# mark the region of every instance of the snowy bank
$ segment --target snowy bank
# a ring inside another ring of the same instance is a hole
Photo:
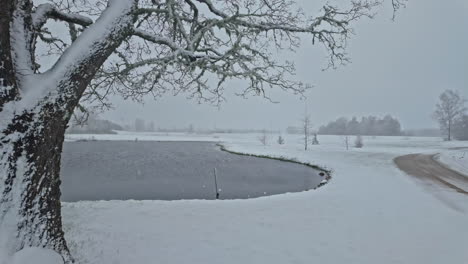
[[[445,165],[449,168],[458,172],[468,177],[468,148],[463,148],[465,149],[452,150],[443,152],[435,157],[440,162]]]
[[[74,256],[82,263],[122,264],[155,262],[166,263],[282,263],[327,263],[331,264],[418,263],[431,264],[468,262],[466,247],[468,243],[468,200],[466,196],[437,187],[432,193],[396,168],[391,159],[399,155],[421,152],[436,153],[454,145],[430,138],[364,138],[364,149],[345,150],[341,137],[319,137],[321,144],[306,152],[302,149],[299,136],[285,136],[286,144],[264,146],[259,143],[256,135],[221,135],[218,139],[232,151],[289,158],[333,169],[333,181],[318,190],[245,200],[210,201],[200,200],[165,201],[110,201],[63,203],[65,233]],[[464,210],[458,211],[446,206],[445,202],[455,203]]]
[[[19,251],[13,255],[11,259],[5,264],[63,264],[62,257],[55,252],[54,251],[41,248],[34,247],[28,247],[30,248],[25,248]]]

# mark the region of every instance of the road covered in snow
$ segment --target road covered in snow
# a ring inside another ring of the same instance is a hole
[[[302,149],[299,136],[285,135],[286,145],[273,144],[275,135],[271,135],[270,145],[264,146],[257,141],[258,135],[170,135],[156,134],[140,136],[157,140],[188,140],[201,139],[222,141],[225,147],[232,151],[289,158],[326,167],[333,170],[333,178],[330,183],[316,190],[243,200],[120,201],[108,201],[63,203],[64,225],[67,239],[74,255],[80,263],[146,263],[150,262],[169,263],[332,263],[362,264],[387,263],[462,264],[468,262],[468,227],[468,196],[442,186],[434,186],[430,193],[421,182],[398,169],[392,159],[399,156],[416,153],[440,154],[450,148],[468,145],[460,142],[443,142],[436,138],[364,137],[364,148],[346,150],[343,137],[319,137],[320,145],[314,146],[307,152]],[[127,135],[101,136],[110,139],[134,138],[140,135]],[[71,140],[90,136],[84,135],[67,137]],[[457,206],[458,210],[448,206],[441,199]]]

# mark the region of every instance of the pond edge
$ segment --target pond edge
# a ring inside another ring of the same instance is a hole
[[[262,155],[249,153],[241,152],[230,150],[224,145],[221,143],[217,143],[216,146],[220,147],[220,150],[231,154],[238,155],[254,157],[258,158],[262,158],[281,161],[286,162],[294,163],[306,166],[311,168],[317,170],[324,172],[326,174],[325,179],[316,187],[318,188],[323,186],[331,181],[332,177],[332,170],[323,168],[317,165],[305,162],[302,162],[292,158],[286,158],[282,156],[278,156]]]

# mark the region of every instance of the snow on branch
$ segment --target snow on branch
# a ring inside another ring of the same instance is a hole
[[[398,10],[403,7],[406,7],[406,4],[407,0],[392,0],[392,6],[394,11],[393,16],[392,20],[393,19],[394,21],[396,14],[397,10]]]
[[[64,21],[66,22],[80,25],[84,27],[91,25],[93,22],[93,20],[87,17],[77,14],[73,14],[62,12],[53,5],[48,3],[42,4],[38,6],[32,14],[33,26],[36,30],[40,30],[43,25],[45,24],[48,19],[54,19]]]
[[[354,1],[347,10],[328,5],[323,8],[318,16],[309,17],[300,9],[294,10],[295,2],[287,0],[238,1],[183,0],[149,1],[142,1],[135,13],[137,17],[132,35],[136,37],[128,39],[111,57],[109,61],[98,74],[91,86],[92,93],[99,94],[100,86],[103,94],[107,94],[110,86],[114,92],[138,99],[147,94],[158,96],[171,90],[175,94],[186,92],[192,97],[211,102],[218,103],[223,100],[224,85],[230,79],[242,79],[245,86],[238,94],[242,96],[253,94],[267,97],[267,89],[275,87],[301,94],[310,86],[294,79],[295,69],[294,64],[288,61],[278,62],[273,50],[293,50],[300,45],[300,35],[308,35],[312,37],[312,42],[321,44],[328,50],[331,67],[348,61],[345,51],[347,38],[353,33],[351,23],[362,17],[371,17],[373,8],[380,3],[373,1]]]
[[[220,56],[209,56],[201,54],[197,54],[193,51],[187,50],[181,47],[176,43],[170,39],[165,37],[157,36],[139,29],[134,29],[134,30],[133,34],[143,39],[153,43],[156,44],[164,45],[168,47],[177,54],[173,54],[175,55],[181,55],[189,57],[192,59],[208,58],[215,59],[219,59],[222,57]]]
[[[147,0],[135,0],[139,5],[133,12],[133,24],[119,47],[115,48],[105,63],[96,74],[85,92],[85,98],[97,97],[99,102],[104,102],[106,95],[116,93],[138,100],[148,93],[158,97],[166,92],[179,93],[188,93],[190,97],[217,103],[223,100],[223,93],[226,82],[232,79],[240,79],[243,85],[238,93],[243,96],[253,94],[267,97],[268,89],[275,87],[301,94],[310,86],[295,79],[295,65],[289,61],[279,61],[278,51],[293,51],[300,45],[302,36],[310,37],[312,43],[323,46],[328,53],[329,62],[328,67],[334,67],[349,62],[346,52],[347,40],[353,33],[353,22],[364,17],[372,17],[374,8],[382,2],[381,0],[352,0],[347,8],[325,5],[316,16],[309,16],[292,0]],[[77,30],[74,25],[86,26],[93,22],[88,18],[76,14],[88,14],[94,18],[100,16],[109,3],[121,2],[117,0],[77,0],[60,5],[56,0],[57,8],[47,4],[38,6],[33,17],[36,27],[43,25],[48,18],[60,19],[68,22],[73,42],[92,27]],[[56,40],[50,37],[42,40],[51,46]],[[392,0],[392,3],[401,3],[406,0]]]

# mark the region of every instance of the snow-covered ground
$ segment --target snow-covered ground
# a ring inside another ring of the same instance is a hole
[[[464,148],[466,149],[454,149],[449,151],[445,151],[441,153],[441,154],[437,156],[437,159],[448,167],[458,172],[467,176],[468,178],[468,148]]]
[[[63,263],[61,256],[55,252],[51,250],[40,248],[34,248],[28,247],[16,252],[9,262],[8,264],[29,264],[33,263],[36,264],[58,264]]]
[[[364,137],[364,148],[346,150],[343,137],[319,136],[320,145],[311,147],[309,151],[302,150],[299,136],[285,135],[286,145],[276,145],[276,135],[269,136],[269,146],[262,146],[258,140],[258,135],[232,135],[134,134],[127,133],[116,135],[94,135],[95,139],[118,140],[176,140],[222,141],[228,149],[241,152],[287,157],[327,167],[333,170],[333,180],[319,190],[245,200],[212,201],[202,200],[160,201],[109,201],[64,203],[63,208],[63,218],[67,240],[79,263],[179,263],[331,263],[364,264],[368,263],[457,264],[468,263],[468,197],[440,187],[432,186],[432,192],[396,168],[392,160],[396,156],[412,153],[444,153],[446,148],[468,146],[466,142],[443,142],[436,138]],[[89,139],[91,135],[67,135],[68,140]],[[451,209],[445,202],[455,203],[460,210]]]

